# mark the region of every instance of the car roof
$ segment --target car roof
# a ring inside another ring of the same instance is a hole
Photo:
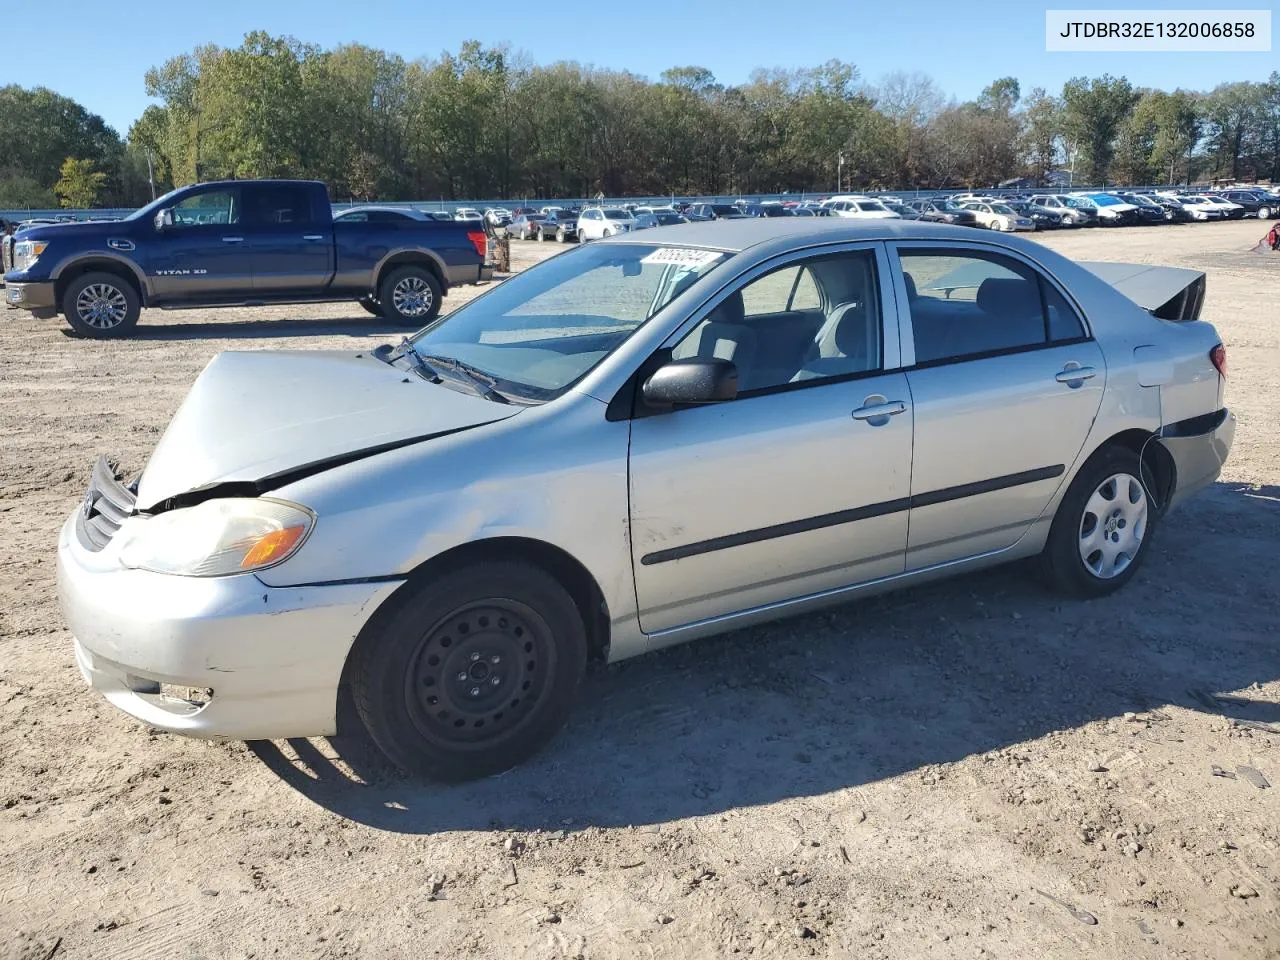
[[[765,244],[775,244],[780,252],[811,244],[889,240],[972,240],[974,232],[969,228],[911,220],[862,220],[843,218],[745,218],[741,219],[709,221],[651,228],[639,234],[625,234],[609,238],[603,242],[701,247],[736,253]]]

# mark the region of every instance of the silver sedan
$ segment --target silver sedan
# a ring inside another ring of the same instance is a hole
[[[402,343],[369,351],[223,352],[203,371],[139,476],[131,481],[104,458],[59,538],[59,594],[83,677],[119,708],[153,726],[194,736],[254,739],[334,734],[339,687],[349,684],[361,721],[388,756],[406,769],[441,778],[473,777],[515,764],[550,738],[573,704],[588,659],[619,660],[689,639],[1019,558],[1033,558],[1058,591],[1087,599],[1119,589],[1140,570],[1155,529],[1181,500],[1215,480],[1231,446],[1235,420],[1224,406],[1225,350],[1212,325],[1199,320],[1204,274],[1142,265],[1074,263],[1030,241],[925,222],[743,219],[658,228],[586,245],[522,272]]]

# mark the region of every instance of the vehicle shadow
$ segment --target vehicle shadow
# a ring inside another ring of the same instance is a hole
[[[1280,533],[1280,488],[1218,483],[1181,508],[1158,530],[1144,569],[1119,593],[1095,601],[1063,601],[1014,565],[678,647],[592,672],[568,726],[543,754],[503,774],[459,786],[434,784],[400,775],[363,735],[251,744],[253,752],[286,783],[334,814],[402,834],[499,827],[554,830],[647,824],[841,790],[1001,748],[1131,711],[1160,711],[1169,705],[1209,712],[1280,733],[1280,705],[1249,694],[1248,686],[1280,677],[1274,638],[1280,625],[1280,585],[1273,573]]]
[[[291,318],[242,320],[229,318],[224,322],[181,322],[169,324],[139,324],[130,335],[130,340],[171,341],[191,340],[274,339],[305,337],[346,336],[355,338],[384,340],[414,333],[413,329],[393,324],[362,312],[347,317],[300,319]],[[69,327],[61,331],[69,338],[77,337]]]

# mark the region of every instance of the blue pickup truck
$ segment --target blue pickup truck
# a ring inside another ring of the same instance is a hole
[[[334,216],[325,184],[313,181],[257,180],[202,183],[177,189],[120,221],[46,225],[26,228],[13,238],[12,265],[5,275],[5,303],[43,318],[62,314],[77,334],[98,339],[126,337],[133,331],[143,307],[172,308],[301,303],[355,300],[371,313],[407,327],[420,328],[438,315],[442,298],[452,286],[491,280],[494,268],[487,262],[487,236],[481,225],[431,219],[406,209],[400,216]]]

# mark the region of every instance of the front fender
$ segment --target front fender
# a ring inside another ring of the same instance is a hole
[[[67,254],[57,260],[49,273],[48,279],[56,283],[63,275],[84,265],[91,265],[95,262],[108,263],[125,268],[134,278],[143,296],[144,306],[151,293],[148,278],[138,265],[118,252],[107,249],[103,250],[80,251]]]

